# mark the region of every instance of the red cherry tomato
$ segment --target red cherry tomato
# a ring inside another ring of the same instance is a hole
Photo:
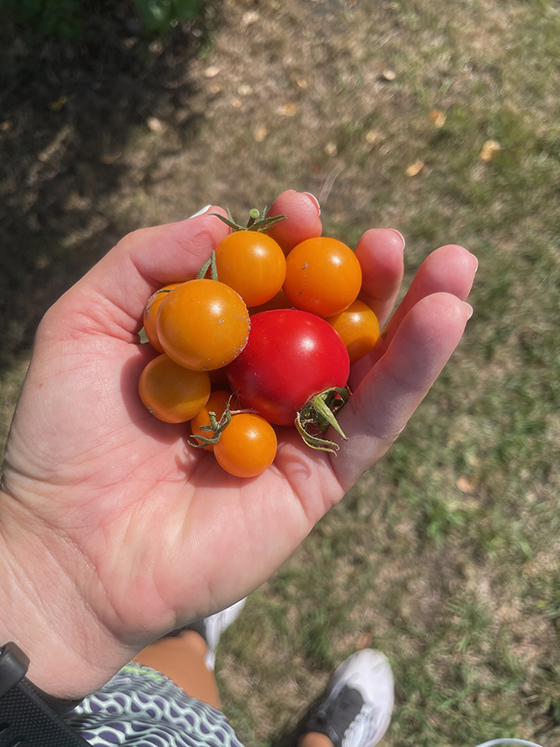
[[[270,422],[279,425],[293,425],[297,413],[312,396],[332,387],[345,387],[349,373],[349,357],[345,346],[337,332],[324,320],[313,314],[293,309],[262,312],[251,317],[251,330],[245,350],[226,368],[231,389],[239,395],[242,406],[254,409]]]
[[[326,237],[307,239],[295,247],[287,257],[286,278],[284,284],[284,291],[291,304],[296,308],[310,312],[322,317],[327,317],[340,313],[356,300],[361,288],[362,278],[361,266],[353,251],[347,246],[338,240]]]
[[[234,476],[245,478],[256,477],[266,470],[272,463],[275,457],[277,449],[277,438],[274,429],[264,418],[252,413],[240,413],[232,416],[231,422],[222,433],[219,441],[214,445],[214,454],[218,462],[223,469]]]
[[[286,273],[286,262],[284,253],[278,244],[270,237],[262,232],[245,230],[233,232],[224,238],[216,247],[215,254],[218,279],[236,291],[243,299],[248,308],[266,303],[276,295],[283,285]]]
[[[341,337],[348,350],[351,365],[373,349],[379,336],[379,324],[375,313],[363,302],[356,300],[352,305],[339,314],[326,319]]]

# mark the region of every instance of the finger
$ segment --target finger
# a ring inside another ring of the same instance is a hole
[[[307,239],[320,236],[322,232],[322,226],[320,218],[320,207],[316,198],[309,193],[289,190],[281,194],[274,202],[268,212],[268,216],[287,215],[286,220],[279,221],[267,232],[282,248],[287,255],[293,247]]]
[[[476,257],[459,245],[447,245],[433,251],[421,265],[406,295],[385,328],[372,353],[359,360],[353,367],[350,382],[351,388],[356,389],[362,379],[388,348],[400,324],[409,311],[423,298],[436,293],[449,293],[464,301],[468,296],[471,289],[478,264]]]
[[[179,222],[137,230],[127,235],[60,299],[48,313],[47,319],[56,316],[58,323],[87,332],[98,332],[128,339],[137,334],[142,325],[143,310],[148,299],[156,290],[171,282],[181,282],[194,278],[215,247],[231,231],[222,221],[209,213],[227,214],[220,208],[212,206],[202,215]]]
[[[407,422],[431,387],[458,344],[472,310],[470,306],[449,293],[436,293],[420,300],[403,319],[384,355],[364,379],[340,414],[338,420],[349,441],[340,442],[339,454],[332,458],[332,466],[344,490],[348,489],[367,469],[380,459],[404,428]]]
[[[355,253],[361,265],[363,277],[360,299],[370,307],[376,315],[382,329],[394,306],[402,280],[404,269],[403,254],[405,246],[404,238],[398,231],[391,229],[371,229],[364,233],[357,244]]]

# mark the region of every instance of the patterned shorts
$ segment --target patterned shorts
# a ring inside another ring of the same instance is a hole
[[[92,745],[99,747],[122,745],[141,747],[243,747],[225,716],[215,708],[189,696],[171,680],[157,671],[139,664],[131,663],[123,668],[102,688],[87,698],[65,718],[67,723]]]

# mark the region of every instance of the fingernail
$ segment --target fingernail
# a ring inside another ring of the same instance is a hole
[[[316,205],[319,215],[321,214],[321,210],[320,205],[318,200],[312,193],[308,192],[303,192],[303,194],[307,195],[313,200]]]
[[[471,253],[476,262],[475,273],[475,275],[478,270],[479,265],[479,261],[477,257],[473,254]]]
[[[473,308],[469,303],[465,302],[463,302],[468,311],[468,314],[467,321],[472,317],[473,313]]]
[[[392,231],[397,234],[400,238],[403,244],[403,252],[406,246],[406,242],[404,236],[398,230],[394,229],[389,229]]]
[[[209,204],[194,214],[190,216],[189,215],[189,219],[195,218],[202,215],[208,211],[211,206],[211,204]]]

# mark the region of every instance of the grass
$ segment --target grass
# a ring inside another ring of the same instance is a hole
[[[248,746],[281,744],[342,659],[361,646],[381,648],[391,660],[397,685],[394,718],[383,744],[389,747],[465,747],[503,736],[525,738],[549,747],[560,746],[560,509],[558,505],[560,441],[560,363],[557,328],[560,303],[560,129],[558,123],[560,71],[560,14],[555,2],[481,0],[302,3],[290,0],[258,7],[259,21],[245,30],[242,21],[248,6],[226,1],[223,12],[229,23],[213,31],[212,42],[188,70],[196,88],[191,105],[206,114],[188,141],[171,124],[164,139],[135,123],[119,156],[127,178],[102,193],[84,224],[102,214],[122,233],[138,225],[176,219],[213,200],[241,215],[261,197],[291,186],[323,194],[324,231],[353,242],[371,225],[394,226],[406,235],[406,283],[432,248],[450,242],[464,244],[479,257],[480,265],[471,299],[475,310],[463,343],[411,422],[389,453],[316,528],[285,566],[249,600],[242,619],[226,633],[217,668],[225,710]],[[26,352],[3,375],[1,409],[4,433],[25,368]],[[501,152],[487,164],[478,158],[485,140],[498,140]],[[68,230],[66,251],[79,251],[81,234]],[[425,167],[416,177],[406,177],[406,166],[420,158]],[[297,106],[293,117],[280,116],[276,109],[289,101]],[[252,132],[257,123],[269,130],[265,141],[256,143]],[[445,113],[445,123],[438,129],[428,115],[434,109]],[[204,75],[210,65],[222,71],[215,79]],[[240,84],[253,88],[248,96],[238,94]],[[381,74],[394,69],[393,82]]]

